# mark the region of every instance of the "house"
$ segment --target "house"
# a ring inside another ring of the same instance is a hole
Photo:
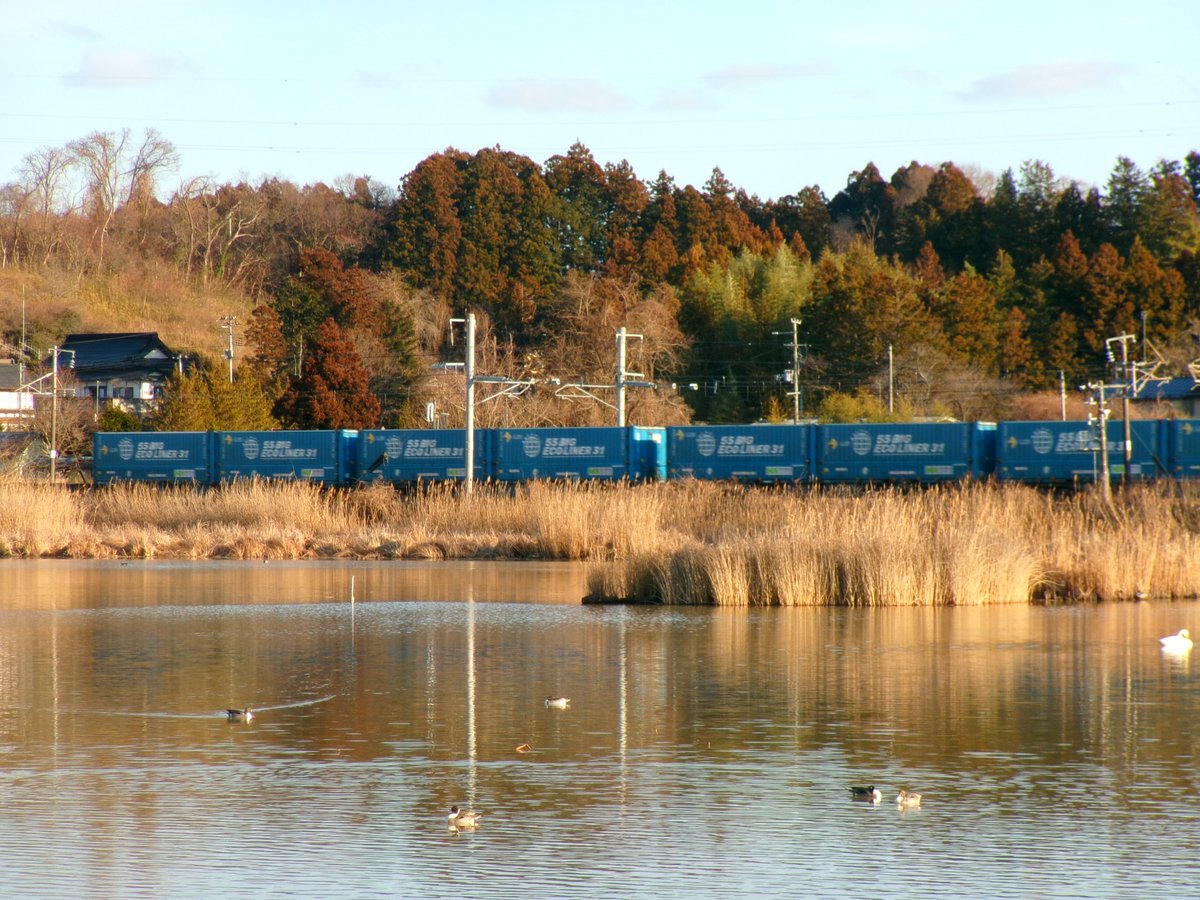
[[[130,333],[91,333],[69,334],[57,350],[59,372],[69,371],[79,384],[80,392],[100,403],[111,400],[140,415],[155,401],[168,377],[183,364],[181,356],[163,343],[155,332],[134,332]],[[49,368],[54,364],[51,356],[44,363]]]
[[[1152,403],[1166,403],[1173,407],[1180,418],[1200,418],[1200,379],[1190,376],[1160,380],[1151,380],[1142,385],[1131,397],[1133,402]]]
[[[29,369],[11,360],[0,360],[0,430],[19,429],[27,428],[29,421],[33,418],[34,406],[33,394],[20,390],[29,376]]]

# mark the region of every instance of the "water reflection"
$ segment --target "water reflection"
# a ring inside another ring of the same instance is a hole
[[[583,607],[580,567],[459,566],[457,603],[444,577],[391,564],[301,566],[140,564],[140,568],[67,564],[58,588],[50,564],[5,566],[10,604],[0,614],[0,859],[13,895],[227,896],[232,883],[248,894],[441,896],[457,892],[495,896],[729,896],[768,893],[823,896],[1164,896],[1188,890],[1197,874],[1189,841],[1200,726],[1200,691],[1188,657],[1162,654],[1158,638],[1195,622],[1197,604],[1152,604],[1054,609],[721,610]],[[485,811],[478,830],[453,834],[445,825],[452,804]],[[878,784],[886,795],[879,807],[849,800],[850,784]],[[900,810],[894,800],[901,787],[923,793],[922,807]],[[249,705],[258,712],[250,723],[225,721],[221,709]],[[545,696],[571,696],[566,710],[547,709]]]

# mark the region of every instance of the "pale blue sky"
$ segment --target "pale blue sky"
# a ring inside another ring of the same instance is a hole
[[[24,155],[98,131],[155,128],[179,149],[182,166],[165,187],[202,174],[224,181],[275,175],[303,184],[362,174],[394,187],[424,157],[451,146],[469,152],[495,145],[542,162],[580,140],[602,164],[626,159],[646,181],[663,169],[680,184],[702,185],[717,165],[736,186],[771,199],[816,183],[831,197],[870,160],[887,176],[910,160],[935,165],[947,160],[993,173],[1039,158],[1061,176],[1102,186],[1120,154],[1145,168],[1200,147],[1200,1],[1173,0],[1142,6],[1111,0],[915,0],[692,2],[421,2],[214,0],[205,3],[137,0],[4,1],[0,8],[4,52],[0,57],[0,182],[12,180]]]

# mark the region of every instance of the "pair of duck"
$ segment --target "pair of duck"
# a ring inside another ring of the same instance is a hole
[[[856,786],[850,788],[851,795],[854,800],[879,804],[882,799],[882,792],[872,784],[866,787]],[[920,807],[921,794],[901,789],[896,799],[899,807]]]
[[[242,709],[228,709],[225,711],[229,721],[237,721],[250,722],[253,718],[253,711],[251,707],[246,707]]]

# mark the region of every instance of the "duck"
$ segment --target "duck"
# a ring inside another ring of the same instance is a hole
[[[242,709],[227,709],[226,714],[229,721],[239,721],[250,722],[253,718],[253,712],[250,706]]]
[[[853,786],[849,788],[853,800],[860,801],[869,802],[877,804],[881,802],[882,798],[882,792],[873,785],[864,787],[860,786]]]
[[[448,824],[450,828],[459,829],[469,829],[477,827],[480,818],[482,814],[478,811],[461,809],[456,806],[452,806],[448,816]]]
[[[921,794],[901,789],[897,797],[897,802],[900,807],[919,807],[921,803]]]
[[[545,706],[549,708],[566,709],[570,703],[570,698],[559,696],[557,697],[547,697],[545,701]]]
[[[1193,642],[1190,636],[1188,629],[1184,628],[1175,634],[1164,637],[1159,640],[1164,651],[1180,653],[1190,651],[1193,646]]]

